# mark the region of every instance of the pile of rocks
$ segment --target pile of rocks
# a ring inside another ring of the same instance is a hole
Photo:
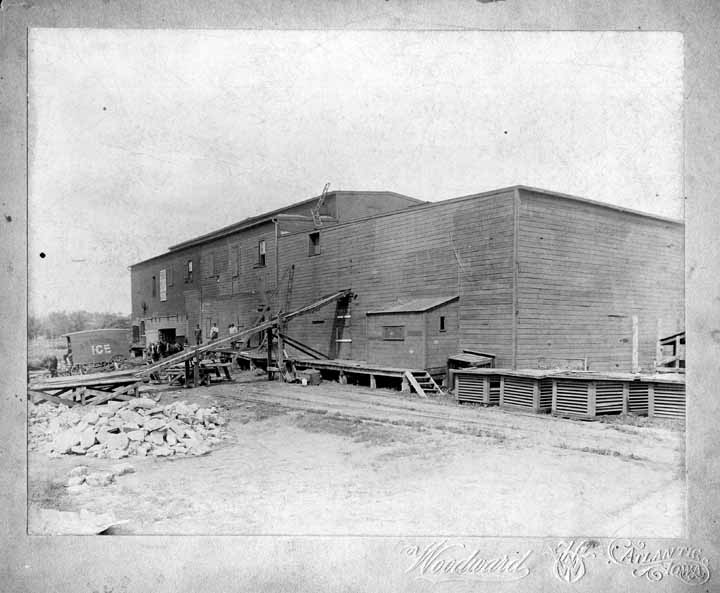
[[[129,456],[146,456],[201,455],[209,452],[210,446],[219,442],[223,437],[222,431],[225,421],[219,414],[216,408],[201,408],[195,404],[176,402],[163,406],[149,398],[136,398],[126,402],[111,402],[91,408],[67,408],[46,402],[31,407],[29,417],[29,445],[31,450],[45,451],[52,456],[74,454],[117,459]]]

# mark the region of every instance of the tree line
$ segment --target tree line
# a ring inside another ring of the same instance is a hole
[[[27,324],[28,338],[31,339],[43,336],[47,338],[56,338],[66,333],[93,329],[116,328],[131,328],[131,316],[118,313],[101,312],[91,312],[83,310],[75,311],[54,311],[42,316],[29,315]]]

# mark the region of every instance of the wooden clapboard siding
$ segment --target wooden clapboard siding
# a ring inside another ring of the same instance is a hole
[[[445,367],[449,356],[458,352],[459,315],[458,302],[452,302],[427,312],[425,316],[425,333],[426,339],[424,368],[434,368]],[[445,331],[440,331],[440,317],[445,317]]]
[[[308,235],[304,233],[281,237],[281,270],[291,264],[295,264],[295,279],[291,301],[292,308],[310,302],[322,294],[351,287],[357,295],[350,308],[351,357],[358,359],[368,359],[368,345],[365,313],[414,296],[442,296],[459,294],[459,346],[494,352],[501,357],[510,355],[512,250],[512,191],[498,194],[434,204],[430,207],[420,206],[401,212],[320,230],[320,255],[308,256]],[[330,308],[290,322],[289,333],[323,352],[331,352],[334,311]]]
[[[632,359],[632,316],[637,315],[639,322],[639,360],[642,368],[652,368],[658,319],[664,332],[670,333],[683,328],[683,226],[678,224],[520,189],[518,249],[518,367],[536,367],[538,357],[565,359],[587,357],[593,370],[630,370]]]

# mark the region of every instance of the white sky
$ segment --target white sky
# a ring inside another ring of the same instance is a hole
[[[83,308],[95,311],[130,311],[130,264],[164,252],[168,246],[258,213],[319,194],[326,180],[333,189],[393,190],[430,202],[522,183],[681,219],[682,213],[682,37],[674,33],[542,33],[496,32],[188,31],[36,29],[31,31],[29,77],[30,107],[29,284],[31,312]]]

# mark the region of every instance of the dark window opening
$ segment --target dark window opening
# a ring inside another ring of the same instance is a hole
[[[258,266],[266,266],[266,244],[265,240],[260,240],[258,244]]]
[[[152,296],[154,299],[157,295],[157,285],[156,276],[152,276]]]
[[[188,283],[192,283],[193,281],[193,263],[192,259],[187,261],[185,282]]]
[[[440,316],[439,331],[442,332],[446,331],[445,318],[445,316]]]
[[[405,326],[383,326],[383,340],[396,341],[403,341],[405,336]]]
[[[320,232],[314,232],[309,234],[309,256],[319,255],[321,253],[320,248]]]

